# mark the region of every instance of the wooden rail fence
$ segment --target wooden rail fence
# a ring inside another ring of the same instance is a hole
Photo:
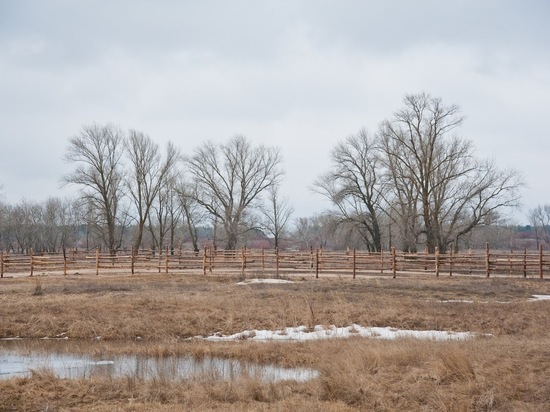
[[[114,255],[97,250],[89,251],[72,250],[65,253],[27,254],[0,253],[0,278],[11,273],[27,274],[61,272],[66,275],[86,271],[97,274],[115,271],[133,273],[139,272],[170,273],[197,272],[205,274],[237,274],[243,277],[263,276],[306,275],[318,277],[322,275],[356,276],[367,275],[398,276],[396,275],[426,273],[438,276],[446,275],[499,276],[543,277],[550,269],[550,257],[544,253],[541,245],[537,251],[491,251],[488,244],[485,250],[460,253],[410,253],[397,252],[394,247],[389,251],[378,253],[355,250],[331,251],[321,249],[295,250],[261,249],[217,250],[206,248],[198,253],[180,250],[174,251],[127,250],[119,251]]]

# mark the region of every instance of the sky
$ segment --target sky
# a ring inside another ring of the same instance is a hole
[[[478,157],[493,159],[499,167],[517,169],[524,177],[523,207],[512,216],[519,223],[527,223],[526,213],[535,206],[550,203],[550,133],[545,125],[550,116],[550,2],[543,0],[388,0],[384,1],[362,0],[187,0],[117,0],[0,0],[0,183],[4,200],[15,203],[23,199],[41,201],[51,196],[70,197],[77,193],[74,187],[60,188],[61,177],[73,168],[63,160],[69,138],[91,123],[113,123],[124,129],[140,130],[162,145],[171,140],[187,155],[207,140],[220,144],[240,133],[255,144],[277,146],[281,150],[286,178],[281,190],[295,209],[294,217],[311,216],[326,209],[329,204],[311,190],[312,182],[330,167],[330,152],[336,143],[363,128],[375,133],[380,123],[402,107],[405,94],[427,92],[447,104],[459,104],[465,119],[459,135],[474,142]]]

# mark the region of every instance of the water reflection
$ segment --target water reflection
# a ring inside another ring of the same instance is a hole
[[[221,380],[232,380],[245,376],[269,382],[275,382],[285,380],[305,381],[317,377],[319,372],[311,369],[301,368],[283,368],[271,365],[261,365],[229,359],[206,357],[199,359],[187,356],[154,357],[119,355],[94,357],[67,353],[36,351],[26,348],[17,348],[12,345],[0,345],[0,379],[5,379],[30,375],[31,370],[47,370],[52,372],[60,378],[70,378],[77,379],[95,377],[130,377],[138,379],[151,379],[182,380],[206,378]]]

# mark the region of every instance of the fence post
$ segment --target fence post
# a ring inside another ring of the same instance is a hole
[[[473,249],[469,248],[468,255],[469,272],[469,274],[472,274],[472,250]]]
[[[100,261],[99,248],[96,248],[96,275],[100,274],[99,273],[99,263]]]
[[[158,256],[158,273],[161,273],[162,255],[163,250],[161,246],[162,245],[159,245]]]
[[[356,277],[356,250],[354,247],[353,252],[353,279],[357,278]]]
[[[539,246],[539,275],[542,280],[543,277],[543,246],[541,243]]]
[[[262,263],[262,273],[266,272],[265,271],[265,248],[262,247],[261,257]]]
[[[392,246],[391,248],[392,262],[392,268],[393,276],[394,280],[396,278],[397,266],[396,251],[395,247]]]
[[[165,273],[168,274],[169,268],[169,252],[168,254],[169,249],[167,245],[166,247],[165,254]]]
[[[34,268],[33,254],[33,250],[31,247],[29,251],[30,261],[30,276],[33,276]]]
[[[449,276],[451,277],[453,273],[453,258],[454,254],[453,249],[454,249],[454,245],[452,245],[451,248],[449,258],[449,267],[450,265],[449,272]]]
[[[279,278],[279,247],[275,248],[275,252],[276,270],[276,278]]]
[[[526,278],[527,276],[527,247],[523,248],[523,277]]]
[[[63,248],[63,258],[64,272],[64,276],[68,275],[67,274],[67,263],[66,250],[64,245]]]
[[[4,255],[3,251],[1,252],[0,253],[0,278],[3,278],[4,276]]]
[[[486,276],[487,278],[490,277],[490,251],[489,242],[486,242],[486,254],[485,258],[486,262]]]
[[[315,264],[316,270],[316,280],[319,276],[319,249],[316,249],[316,266]]]
[[[203,267],[203,275],[206,275],[206,271],[207,255],[207,248],[206,246],[204,247],[202,263]]]
[[[209,263],[209,272],[212,273],[213,271],[213,266],[214,262],[215,254],[216,249],[211,246],[210,245]]]
[[[131,274],[133,275],[135,272],[135,264],[134,262],[135,250],[133,245],[131,248]]]
[[[428,260],[429,250],[427,244],[424,248],[424,263],[425,263],[424,267],[424,271],[427,271],[428,269]]]
[[[384,272],[384,250],[382,249],[380,253],[380,257],[381,269],[380,273],[383,274]]]
[[[241,258],[242,262],[241,263],[241,275],[244,280],[245,276],[246,260],[245,248],[243,247],[241,251]]]
[[[435,267],[436,277],[440,276],[439,275],[439,269],[440,271],[439,264],[439,248],[437,247],[435,247],[435,254],[434,252],[435,258]]]

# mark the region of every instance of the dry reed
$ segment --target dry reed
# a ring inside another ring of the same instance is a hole
[[[41,294],[35,294],[36,280],[29,278],[3,279],[0,285],[0,337],[69,337],[68,351],[93,354],[120,353],[165,357],[178,355],[217,356],[285,366],[306,366],[319,370],[320,377],[304,383],[289,381],[268,384],[248,377],[223,382],[206,376],[198,380],[175,382],[163,379],[141,380],[135,377],[74,380],[59,379],[46,372],[36,372],[30,377],[0,381],[0,411],[33,410],[315,410],[345,411],[350,410],[464,410],[535,411],[550,410],[550,390],[547,379],[550,368],[550,323],[547,316],[550,302],[529,302],[530,295],[550,295],[550,283],[538,280],[411,277],[399,279],[316,280],[309,278],[290,284],[236,285],[236,279],[217,277],[160,275],[106,276],[40,277]],[[441,342],[406,339],[387,341],[360,338],[312,342],[276,342],[258,343],[249,341],[214,343],[186,338],[216,333],[229,334],[249,329],[271,329],[314,324],[347,326],[353,323],[369,326],[387,326],[420,330],[427,329],[469,331],[493,335],[467,341]],[[28,342],[28,351],[36,344]]]

